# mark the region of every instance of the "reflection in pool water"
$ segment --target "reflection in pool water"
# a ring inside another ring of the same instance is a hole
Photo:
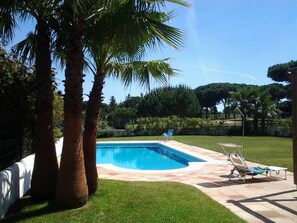
[[[167,170],[183,168],[188,166],[190,162],[205,162],[204,160],[197,158],[173,149],[158,143],[121,143],[123,144],[116,143],[108,144],[101,143],[97,145],[97,149],[96,160],[97,164],[112,164],[119,167],[131,169],[142,170]]]

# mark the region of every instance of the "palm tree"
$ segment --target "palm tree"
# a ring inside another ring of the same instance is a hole
[[[64,31],[65,39],[67,40],[66,51],[65,87],[64,106],[64,138],[60,169],[58,180],[55,200],[57,205],[63,208],[74,208],[83,206],[87,202],[88,192],[85,174],[82,145],[82,106],[83,58],[83,40],[85,29],[87,12],[85,15],[83,10],[87,10],[86,5],[86,1],[75,1],[67,0],[63,2],[62,11],[62,24]]]
[[[83,49],[87,31],[92,29],[99,22],[100,14],[105,10],[104,5],[110,1],[86,0],[65,0],[62,9],[62,35],[64,40],[61,42],[67,43],[65,47],[66,49],[65,92],[64,101],[64,139],[60,170],[57,187],[56,198],[56,202],[60,207],[67,208],[73,208],[82,206],[87,202],[88,194],[87,180],[86,179],[83,151],[82,128],[82,91],[84,55]]]
[[[105,78],[109,76],[114,76],[122,80],[125,86],[131,83],[134,78],[142,84],[149,84],[151,77],[160,82],[166,83],[166,75],[171,76],[175,74],[174,71],[166,61],[162,60],[156,60],[154,61],[134,61],[126,64],[122,64],[111,61],[106,64],[106,69],[102,72],[94,73],[94,83],[89,96],[89,100],[87,105],[84,129],[83,143],[85,164],[89,194],[94,193],[98,187],[98,178],[96,164],[96,142],[99,122],[98,118],[101,110],[102,100],[102,92]],[[102,69],[95,69],[98,71],[102,71]]]
[[[49,22],[53,17],[54,12],[57,6],[57,2],[53,0],[44,2],[36,1],[32,0],[28,1],[1,1],[0,5],[2,38],[3,37],[11,41],[13,34],[13,30],[17,24],[15,19],[19,18],[25,20],[32,17],[36,19],[36,24],[35,47],[34,47],[36,75],[37,91],[36,100],[37,98],[37,131],[35,159],[31,185],[31,194],[32,198],[43,199],[53,198],[55,192],[58,173],[58,169],[53,132],[53,77],[51,67],[51,55],[50,50],[51,34]]]
[[[247,89],[242,89],[236,92],[231,92],[230,94],[231,102],[232,100],[231,106],[233,109],[234,111],[237,107],[239,109],[242,114],[241,113],[242,123],[243,128],[245,126],[247,116],[250,112],[251,107],[250,100],[250,91]],[[244,130],[245,132],[245,129]]]
[[[259,90],[257,95],[255,96],[254,117],[256,125],[258,125],[258,118],[262,119],[261,120],[261,134],[265,134],[265,122],[267,118],[268,117],[272,118],[277,117],[278,113],[276,103],[268,93],[264,91],[261,91]]]
[[[156,42],[164,41],[170,45],[176,48],[182,45],[181,34],[180,30],[174,28],[163,24],[170,19],[170,15],[165,14],[154,10],[155,4],[147,5],[145,1],[127,1],[120,5],[121,2],[113,1],[110,5],[106,5],[110,10],[101,16],[101,23],[97,21],[96,30],[106,28],[106,24],[113,28],[105,33],[105,38],[101,35],[91,36],[86,40],[90,40],[87,44],[92,58],[94,62],[94,67],[93,71],[94,77],[94,83],[90,93],[86,113],[83,141],[84,155],[86,172],[89,194],[94,193],[98,187],[98,178],[96,164],[96,140],[98,128],[98,119],[101,108],[102,98],[102,91],[105,79],[108,75],[121,79],[126,86],[135,80],[149,88],[150,79],[153,78],[161,82],[166,83],[166,75],[174,75],[174,71],[167,62],[168,59],[148,62],[144,61],[135,61],[135,54],[139,57],[143,54],[145,46],[155,47]],[[95,30],[88,30],[92,35]],[[121,35],[124,33],[130,34],[129,36]]]

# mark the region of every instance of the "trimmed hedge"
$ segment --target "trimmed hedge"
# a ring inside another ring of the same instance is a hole
[[[227,135],[232,126],[227,125],[224,121],[213,120],[209,120],[201,118],[188,118],[168,117],[162,118],[164,117],[143,117],[145,118],[140,118],[136,120],[136,124],[131,125],[127,125],[126,128],[127,132],[134,135],[159,135],[167,131],[167,129],[174,129],[174,134],[183,135]]]

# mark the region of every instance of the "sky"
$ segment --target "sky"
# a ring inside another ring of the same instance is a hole
[[[273,83],[271,79],[266,76],[268,67],[280,63],[284,63],[297,59],[297,0],[186,0],[192,7],[185,7],[174,4],[167,4],[165,11],[175,10],[175,16],[169,25],[179,28],[185,33],[184,37],[185,47],[179,50],[164,46],[157,51],[148,53],[146,60],[170,58],[170,62],[173,68],[179,70],[177,76],[170,78],[169,83],[172,87],[182,84],[193,89],[197,87],[211,83],[239,83],[261,85]],[[126,88],[117,80],[107,79],[103,90],[105,103],[109,103],[110,97],[114,96],[118,103],[125,100],[127,95],[136,96],[147,93],[147,89],[135,83]],[[13,44],[19,42],[34,26],[33,21],[22,25],[16,33]],[[92,75],[86,73],[86,78],[84,84],[84,100],[88,99],[87,95],[90,91],[92,86]],[[56,79],[59,89],[63,91],[64,72],[59,69]],[[163,86],[152,81],[151,89]]]

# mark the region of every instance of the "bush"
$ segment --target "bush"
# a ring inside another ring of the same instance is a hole
[[[268,128],[268,134],[274,136],[291,137],[292,137],[292,119],[290,118],[288,119],[277,119],[273,120],[273,122],[269,124]]]
[[[98,138],[113,137],[115,133],[115,129],[109,126],[108,125],[107,121],[100,120],[98,128],[97,135]]]
[[[131,133],[132,130],[135,135],[159,135],[167,131],[167,129],[174,129],[174,134],[186,135],[201,134],[217,135],[222,131],[226,133],[229,128],[224,121],[216,121],[199,118],[189,118],[167,117],[163,118],[157,117],[143,117],[145,118],[140,118],[136,120],[136,126],[127,125],[126,128],[127,132]]]

